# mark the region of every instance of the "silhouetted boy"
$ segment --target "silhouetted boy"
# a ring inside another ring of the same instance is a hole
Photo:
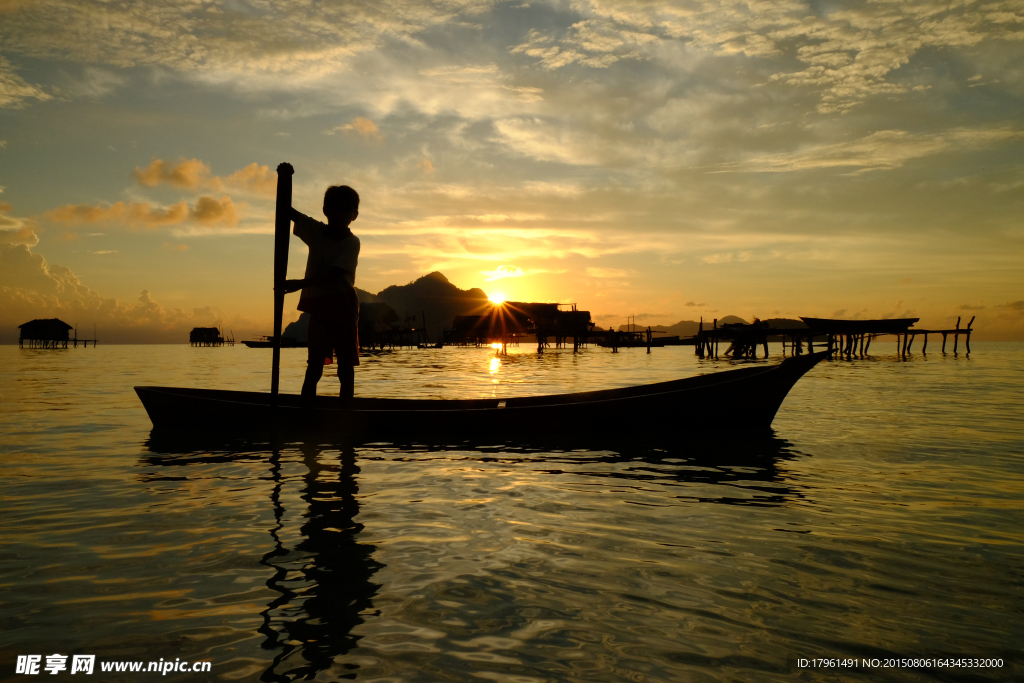
[[[329,221],[326,225],[293,209],[294,234],[307,244],[309,251],[304,279],[286,281],[286,292],[301,290],[298,310],[309,313],[307,370],[301,392],[304,403],[311,403],[316,395],[316,386],[323,373],[323,366],[331,363],[336,352],[341,399],[351,403],[354,392],[354,367],[359,365],[358,318],[359,305],[354,283],[360,245],[359,239],[350,231],[349,224],[358,217],[359,195],[349,186],[332,186],[325,191],[323,212]]]

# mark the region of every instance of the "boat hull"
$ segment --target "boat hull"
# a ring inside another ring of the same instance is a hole
[[[457,439],[484,436],[524,438],[574,435],[635,434],[637,438],[675,436],[684,437],[697,429],[728,428],[730,432],[750,433],[768,430],[782,402],[797,380],[828,354],[818,353],[788,358],[776,365],[749,367],[649,385],[582,393],[501,399],[436,400],[357,398],[347,410],[338,398],[318,396],[312,406],[302,406],[297,395],[281,394],[278,407],[272,409],[268,393],[139,386],[135,388],[156,429],[164,433],[205,433],[250,435],[268,433],[323,433],[364,442],[416,438]]]

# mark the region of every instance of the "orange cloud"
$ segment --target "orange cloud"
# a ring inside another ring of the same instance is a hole
[[[10,230],[4,230],[0,229],[0,244],[18,245],[21,244],[29,246],[33,246],[37,244],[39,239],[34,230],[30,226],[26,225],[18,229]]]
[[[366,138],[379,140],[382,136],[374,122],[364,117],[357,117],[350,123],[335,127],[324,132],[330,136],[337,132],[344,132],[353,131],[361,135]]]
[[[224,178],[224,182],[229,185],[256,194],[268,196],[274,196],[276,192],[277,175],[266,166],[254,162]]]
[[[118,202],[108,207],[96,206],[82,204],[61,206],[43,215],[54,222],[70,224],[109,222],[120,223],[135,227],[152,228],[180,223],[189,218],[190,212],[186,203],[182,201],[163,209],[147,203],[132,203]]]
[[[35,246],[38,242],[37,227],[33,219],[13,217],[8,215],[12,210],[12,205],[4,200],[0,205],[0,244]]]
[[[189,189],[198,189],[200,185],[208,186],[212,179],[208,177],[210,172],[209,166],[200,160],[194,159],[183,159],[173,165],[161,159],[153,159],[149,165],[144,169],[136,167],[132,173],[132,177],[140,184],[146,187],[154,187],[162,183]]]
[[[236,188],[244,192],[266,196],[274,196],[276,189],[276,174],[267,166],[253,162],[229,175],[224,177],[210,175],[210,166],[197,158],[181,159],[174,163],[154,158],[146,168],[136,167],[131,175],[141,186],[150,187],[165,184],[184,189],[206,189],[220,191],[227,187]]]
[[[230,197],[225,195],[219,200],[206,196],[200,197],[193,209],[189,211],[189,218],[205,225],[236,225],[238,221],[238,214],[235,206]]]

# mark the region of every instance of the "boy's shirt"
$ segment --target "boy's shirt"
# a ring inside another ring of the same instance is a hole
[[[340,238],[330,237],[328,225],[304,215],[295,219],[293,233],[308,245],[309,251],[304,278],[317,277],[327,273],[331,268],[337,267],[347,271],[344,282],[333,285],[317,285],[305,287],[301,290],[298,310],[312,312],[332,312],[340,314],[348,307],[347,303],[354,293],[354,280],[360,248],[359,239],[351,232]]]

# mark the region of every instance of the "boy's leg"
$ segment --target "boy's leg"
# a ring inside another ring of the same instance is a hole
[[[301,396],[304,402],[312,401],[315,397],[317,384],[323,373],[325,354],[324,346],[330,344],[319,316],[311,313],[308,328],[308,345],[307,366],[301,392]],[[332,353],[329,347],[325,353]]]
[[[322,376],[323,372],[323,359],[308,358],[307,362],[307,366],[301,392],[301,396],[303,400],[312,400],[316,395],[316,390],[318,382]]]
[[[340,397],[344,403],[351,403],[354,398],[354,366],[345,363],[343,359],[339,357],[338,370],[338,376],[340,383]]]

